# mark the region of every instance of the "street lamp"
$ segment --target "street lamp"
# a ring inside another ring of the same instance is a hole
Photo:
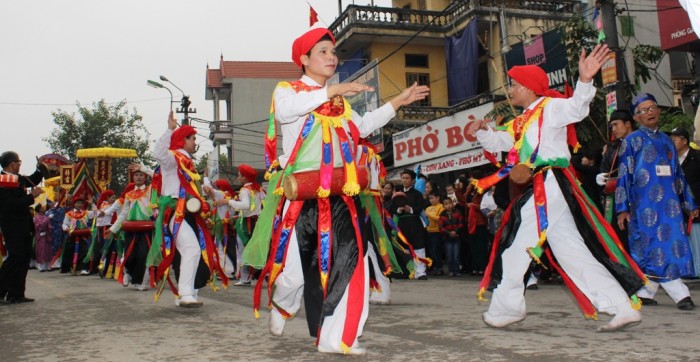
[[[191,101],[189,100],[189,96],[184,94],[184,91],[175,84],[169,80],[169,79],[162,75],[159,76],[161,81],[168,82],[176,88],[182,93],[181,108],[176,109],[176,113],[183,113],[184,117],[182,123],[184,125],[189,125],[189,113],[196,113],[196,108],[189,108]]]
[[[152,80],[148,80],[147,83],[147,85],[157,89],[164,89],[168,91],[170,95],[170,102],[171,106],[170,107],[172,111],[172,104],[174,103],[173,99],[173,95],[170,89],[166,87],[162,84],[158,82]]]

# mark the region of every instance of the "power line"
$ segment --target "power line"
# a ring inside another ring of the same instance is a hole
[[[5,105],[28,106],[76,106],[76,103],[81,104],[86,104],[95,102],[81,102],[77,101],[74,103],[40,103],[18,102],[14,102],[0,101],[0,104]],[[158,101],[167,99],[171,99],[168,97],[161,98],[145,99],[129,101],[125,100],[116,102],[104,102],[104,104],[109,104],[111,105],[123,103],[140,103],[145,102]]]

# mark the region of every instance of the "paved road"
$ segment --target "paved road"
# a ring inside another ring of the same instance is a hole
[[[173,360],[204,361],[335,360],[404,361],[415,360],[496,361],[573,361],[700,360],[700,311],[680,312],[662,291],[658,297],[660,306],[643,308],[644,323],[629,330],[610,334],[595,333],[595,329],[609,320],[611,316],[601,315],[599,321],[585,320],[565,288],[560,285],[542,285],[538,291],[527,291],[528,318],[520,324],[501,330],[486,327],[480,319],[486,305],[476,300],[478,280],[472,277],[452,278],[432,278],[428,281],[396,280],[392,285],[392,306],[372,306],[361,341],[369,351],[363,358],[320,354],[315,351],[302,311],[296,319],[289,321],[283,337],[273,337],[267,331],[267,312],[263,310],[260,320],[253,319],[251,304],[252,289],[248,287],[233,287],[215,292],[208,289],[199,293],[205,307],[192,310],[175,308],[172,296],[167,294],[157,303],[153,303],[153,292],[139,292],[93,276],[72,277],[55,272],[42,274],[33,269],[29,274],[27,295],[37,300],[33,303],[0,307],[0,360],[5,361],[150,361]],[[690,284],[696,299],[700,302],[700,284]]]

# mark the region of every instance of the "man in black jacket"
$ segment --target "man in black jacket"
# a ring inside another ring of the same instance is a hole
[[[686,129],[680,128],[676,128],[669,134],[676,148],[680,164],[686,179],[686,181],[692,192],[696,200],[700,197],[700,151],[694,149],[689,146],[689,133]],[[693,260],[695,269],[696,276],[700,276],[700,218],[694,218],[689,237],[689,242],[693,256]]]
[[[0,228],[4,234],[7,253],[7,258],[0,268],[0,304],[9,304],[29,302],[34,300],[25,296],[25,290],[26,278],[32,252],[32,244],[34,233],[34,224],[29,208],[34,202],[34,198],[44,192],[41,188],[36,187],[42,180],[42,174],[38,170],[30,176],[18,175],[22,162],[17,153],[8,151],[0,154],[0,164],[2,171],[0,186]],[[31,188],[31,193],[27,195],[26,188]]]
[[[409,169],[404,169],[401,174],[403,188],[403,192],[406,196],[406,200],[405,205],[397,203],[392,203],[390,213],[394,216],[398,216],[398,227],[412,246],[418,258],[425,258],[425,230],[420,215],[423,210],[423,194],[414,188],[416,177],[416,173]],[[418,260],[414,260],[416,268],[415,275],[415,279],[427,280],[426,269],[426,265]]]

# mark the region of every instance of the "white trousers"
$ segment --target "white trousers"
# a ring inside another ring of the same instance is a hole
[[[632,308],[627,294],[606,268],[597,261],[585,245],[581,236],[577,229],[572,215],[552,172],[549,170],[545,182],[548,222],[547,239],[552,252],[565,272],[593,304],[598,311],[613,314],[631,312]],[[512,245],[502,255],[503,279],[494,291],[487,313],[494,318],[510,316],[523,316],[527,312],[524,296],[524,275],[532,260],[526,250],[537,245],[537,222],[532,195],[521,210],[521,222]]]
[[[226,275],[229,276],[233,275],[235,271],[235,265],[228,255],[226,253],[222,244],[218,244],[217,250],[219,258],[218,260],[222,263],[222,267]],[[231,245],[227,246],[231,248]]]
[[[245,246],[244,246],[242,241],[237,235],[236,255],[237,253],[237,265],[239,272],[239,278],[241,282],[250,282],[252,277],[250,271],[250,267],[243,265],[243,254]]]
[[[422,262],[417,259],[414,259],[415,267],[415,278],[418,278],[422,276],[426,276],[426,272],[427,266]],[[425,247],[420,249],[414,249],[415,254],[419,258],[425,259],[426,255]]]
[[[292,315],[296,314],[300,306],[303,295],[304,279],[296,232],[294,228],[290,232],[290,238],[284,268],[275,281],[273,297],[273,306]],[[325,318],[321,327],[318,342],[319,347],[342,353],[341,342],[346,319],[348,300],[348,287],[346,287],[343,295],[332,315]],[[368,316],[369,307],[368,303],[369,295],[368,262],[366,254],[364,260],[364,277],[365,293],[363,297],[363,306],[357,333],[358,337],[362,335],[364,325]],[[358,346],[357,337],[355,339],[349,348]],[[290,202],[287,202],[284,208],[283,215],[285,215]]]
[[[372,246],[368,244],[367,256],[372,265],[373,270],[374,272],[375,278],[379,286],[379,290],[370,290],[369,295],[369,301],[371,302],[386,303],[391,301],[390,280],[384,275],[382,271],[379,267],[378,258]]]
[[[648,284],[639,289],[636,293],[638,297],[653,299],[660,285],[673,300],[676,303],[685,298],[690,296],[689,288],[679,279],[675,279],[668,282],[659,283],[649,280]]]
[[[700,278],[700,223],[694,223],[691,228],[691,233],[689,236],[689,242],[693,259],[695,275]]]
[[[194,284],[197,269],[201,255],[201,250],[196,235],[193,230],[187,222],[183,220],[180,226],[176,241],[176,247],[180,254],[181,258],[178,282],[178,290],[179,296],[191,296],[195,295]],[[169,227],[172,233],[175,218],[170,219]]]

